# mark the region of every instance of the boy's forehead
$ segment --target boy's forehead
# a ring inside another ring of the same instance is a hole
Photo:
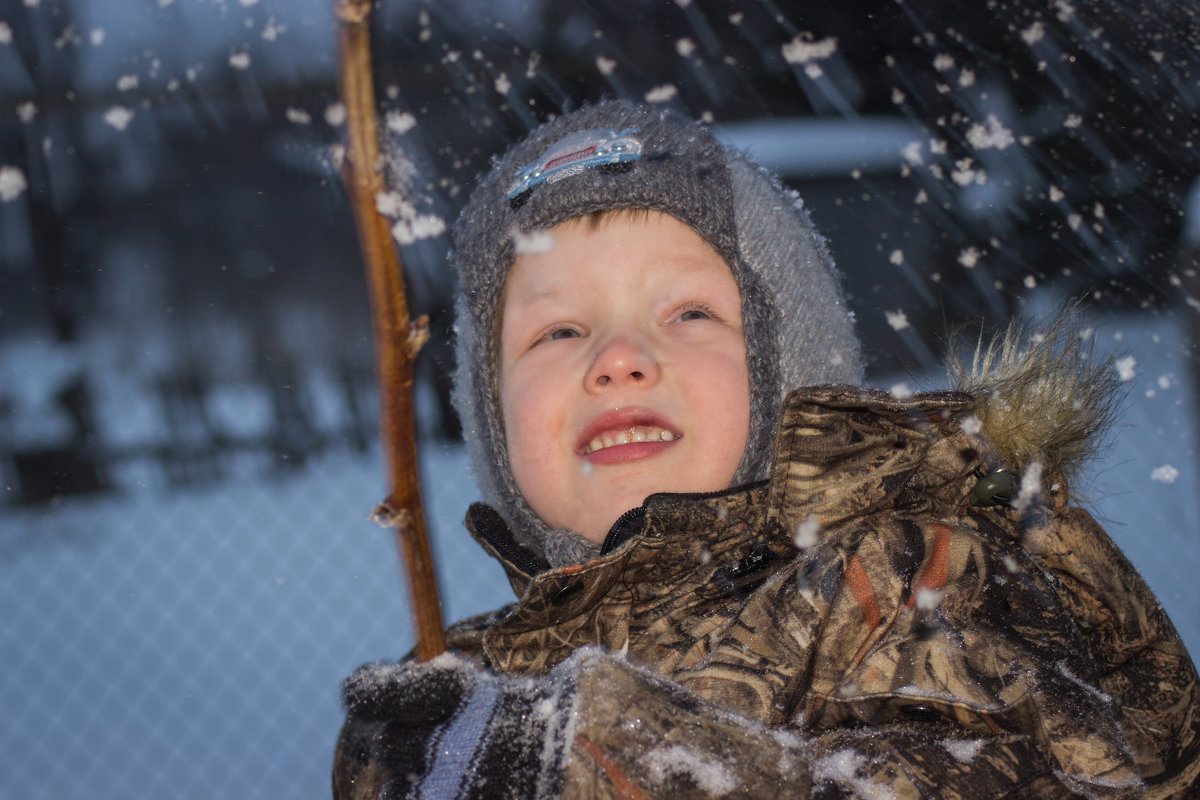
[[[631,253],[642,254],[648,246],[656,255],[655,264],[667,271],[688,273],[710,267],[716,261],[732,272],[731,268],[711,244],[686,224],[665,213],[643,209],[633,209],[631,213],[591,215],[574,217],[547,230],[524,236],[506,277],[506,284],[537,284],[533,294],[551,294],[570,289],[575,277],[573,270],[581,269],[606,271],[611,259],[620,259]],[[626,236],[623,231],[633,229],[630,234],[646,228],[654,229],[650,243],[641,235]]]

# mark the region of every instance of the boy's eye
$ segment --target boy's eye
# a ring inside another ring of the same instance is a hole
[[[545,331],[538,335],[532,343],[530,347],[535,347],[540,344],[550,341],[554,341],[567,340],[581,337],[582,333],[576,328],[563,326],[565,327],[555,327]]]
[[[709,309],[701,306],[699,307],[690,307],[681,312],[677,319],[680,321],[709,320],[716,318],[714,313]]]

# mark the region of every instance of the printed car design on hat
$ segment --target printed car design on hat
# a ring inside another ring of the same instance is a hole
[[[514,208],[521,206],[533,188],[544,182],[552,183],[592,167],[627,169],[642,155],[642,144],[634,127],[618,131],[608,129],[591,129],[577,132],[561,139],[545,150],[539,158],[515,172],[515,179],[505,195]]]

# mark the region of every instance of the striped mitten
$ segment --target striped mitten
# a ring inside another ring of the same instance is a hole
[[[339,760],[374,765],[374,769],[358,773],[351,783],[370,782],[375,785],[340,786],[335,774],[335,795],[345,797],[421,798],[436,800],[512,797],[541,798],[558,796],[566,745],[563,732],[570,719],[575,690],[567,681],[520,679],[488,672],[452,655],[443,655],[425,663],[412,662],[391,666],[370,663],[356,671],[342,686],[348,715],[339,746]]]

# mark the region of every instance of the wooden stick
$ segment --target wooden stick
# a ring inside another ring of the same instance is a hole
[[[339,31],[339,80],[342,99],[347,111],[347,145],[343,176],[351,199],[367,273],[377,353],[382,442],[387,457],[390,486],[388,497],[374,510],[373,519],[393,531],[407,571],[416,627],[416,655],[426,661],[446,650],[436,579],[419,489],[413,408],[413,366],[418,352],[428,338],[428,319],[424,316],[410,323],[401,263],[391,237],[389,220],[377,211],[376,199],[385,189],[382,176],[370,48],[370,0],[335,0]]]

